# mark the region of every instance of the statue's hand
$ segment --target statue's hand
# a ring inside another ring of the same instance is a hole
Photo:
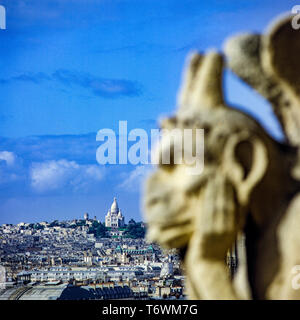
[[[206,259],[223,259],[227,252],[231,247],[235,239],[238,228],[235,195],[233,186],[221,174],[217,174],[215,177],[211,177],[211,179],[206,186],[201,197],[201,206],[200,211],[197,217],[196,228],[195,232],[200,239],[201,250],[201,255]]]

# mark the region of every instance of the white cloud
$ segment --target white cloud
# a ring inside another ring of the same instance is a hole
[[[1,151],[0,154],[0,161],[5,161],[8,166],[12,166],[15,162],[15,156],[13,152],[5,151]]]
[[[20,158],[16,157],[16,156],[13,152],[5,151],[0,151],[0,184],[4,184],[13,182],[13,183],[21,179],[23,174],[22,171],[22,162]]]
[[[139,191],[140,188],[142,184],[145,180],[146,178],[152,170],[152,166],[148,165],[140,165],[142,166],[138,166],[127,175],[124,180],[119,186],[121,188],[128,191]]]
[[[31,185],[34,190],[40,192],[44,192],[51,191],[63,188],[69,188],[73,191],[87,189],[91,183],[95,183],[100,181],[103,179],[104,173],[102,169],[95,165],[81,165],[74,161],[70,161],[63,159],[59,160],[54,160],[43,162],[33,163],[30,170],[30,175]]]

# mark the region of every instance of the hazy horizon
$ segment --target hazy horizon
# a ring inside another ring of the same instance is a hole
[[[150,169],[150,165],[99,165],[96,160],[96,151],[101,142],[96,142],[96,134],[100,129],[109,128],[117,131],[119,120],[128,120],[128,129],[142,128],[148,131],[152,128],[157,128],[157,120],[163,115],[170,114],[175,111],[177,94],[186,57],[191,50],[204,51],[211,48],[221,50],[225,39],[230,35],[244,31],[263,32],[270,21],[283,12],[290,12],[295,3],[291,1],[229,1],[214,0],[209,2],[168,0],[164,1],[110,0],[78,0],[70,2],[62,0],[44,0],[12,1],[4,0],[0,3],[5,6],[7,14],[7,29],[0,32],[0,224],[9,223],[49,221],[81,217],[85,211],[103,221],[115,195],[127,221],[132,218],[138,221],[143,219],[141,196],[142,181]],[[224,74],[225,93],[228,103],[254,115],[274,138],[281,139],[282,133],[268,103],[228,71]]]

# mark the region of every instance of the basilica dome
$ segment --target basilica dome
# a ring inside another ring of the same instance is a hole
[[[105,217],[105,226],[109,228],[117,228],[124,227],[125,225],[125,219],[121,212],[121,210],[119,209],[116,197],[114,197],[114,199],[110,209],[107,213]]]
[[[114,200],[111,206],[111,208],[110,212],[113,213],[117,213],[119,212],[119,208],[117,202],[116,197],[114,197]]]

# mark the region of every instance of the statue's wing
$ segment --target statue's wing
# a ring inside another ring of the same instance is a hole
[[[300,42],[300,30],[295,30],[291,24],[295,16],[289,16],[278,20],[269,27],[266,33],[262,35],[254,34],[244,34],[233,37],[226,41],[225,46],[225,53],[229,68],[243,80],[256,90],[270,102],[286,136],[286,140],[293,145],[300,146]]]

